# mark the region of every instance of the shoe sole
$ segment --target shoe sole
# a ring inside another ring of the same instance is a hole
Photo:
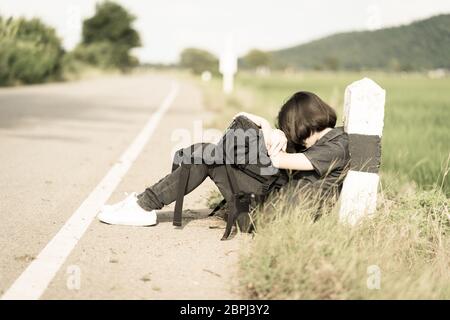
[[[145,227],[157,225],[157,220],[151,222],[145,223],[120,222],[112,221],[108,219],[101,217],[101,214],[106,211],[104,211],[102,210],[98,215],[97,217],[100,222],[110,225],[115,225],[134,226],[140,226]]]
[[[99,219],[99,221],[105,224],[112,225],[132,226],[141,227],[148,227],[157,225],[157,221],[156,223],[148,224],[139,224],[125,223],[121,223],[111,222],[105,221],[101,219]]]

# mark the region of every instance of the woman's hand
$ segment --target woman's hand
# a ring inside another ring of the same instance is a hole
[[[282,151],[286,152],[287,144],[287,139],[283,131],[282,131],[278,129],[273,129],[271,134],[270,137],[270,146],[268,149],[268,155],[270,156],[274,156],[280,152],[281,151]]]

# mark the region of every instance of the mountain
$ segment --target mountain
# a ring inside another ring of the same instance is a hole
[[[298,69],[377,69],[402,70],[418,70],[442,68],[450,68],[450,14],[443,14],[402,26],[386,28],[373,31],[363,31],[340,33],[304,44],[271,52],[272,56],[273,67],[292,67]]]

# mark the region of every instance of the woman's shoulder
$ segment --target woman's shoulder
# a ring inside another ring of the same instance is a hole
[[[341,170],[346,167],[350,159],[350,155],[348,145],[348,136],[342,127],[335,127],[324,135],[312,146],[304,151],[303,153],[308,159],[319,175],[322,176],[327,172],[335,170]]]
[[[345,131],[345,130],[344,126],[339,126],[334,128],[333,127],[332,131],[334,130],[337,134],[337,136],[348,137],[348,135]]]
[[[329,131],[324,137],[325,139],[322,141],[323,145],[328,146],[328,149],[332,149],[334,153],[344,160],[350,159],[349,144],[349,137],[345,130],[343,126],[339,126],[341,127],[336,127]]]
[[[334,140],[335,145],[340,149],[340,154],[343,162],[343,166],[346,166],[350,160],[349,141],[349,137],[343,126],[334,128],[337,132],[337,134]]]
[[[348,145],[348,135],[345,131],[344,126],[339,126],[341,127],[335,127],[333,128],[329,131],[318,141],[318,145],[323,144],[327,144],[331,143],[332,144],[337,142],[341,142],[343,146]]]

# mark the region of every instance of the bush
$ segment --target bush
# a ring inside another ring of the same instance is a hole
[[[54,29],[47,26],[38,19],[27,20],[23,18],[2,20],[0,17],[0,85],[9,85],[17,83],[37,83],[49,80],[61,78],[61,63],[64,52],[62,48],[60,39],[57,37]]]
[[[104,69],[110,69],[115,68],[119,64],[118,59],[124,58],[117,54],[117,48],[114,48],[114,45],[108,42],[99,42],[86,45],[80,44],[72,51],[68,55],[68,59],[82,62],[86,64],[98,67]]]
[[[252,69],[256,69],[260,67],[270,67],[271,65],[271,53],[256,49],[252,49],[242,58],[240,60],[242,67]]]

